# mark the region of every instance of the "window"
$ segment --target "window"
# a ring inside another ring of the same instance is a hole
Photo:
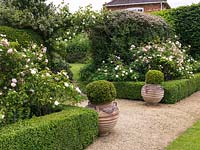
[[[131,11],[140,12],[144,12],[144,8],[129,8],[125,10]]]

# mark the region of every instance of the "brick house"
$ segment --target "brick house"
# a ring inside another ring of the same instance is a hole
[[[132,11],[143,12],[148,12],[157,11],[165,9],[169,9],[171,8],[169,4],[168,5],[167,0],[112,0],[111,2],[104,4],[104,7],[108,8],[108,9],[113,11],[115,10],[119,10],[123,9]]]

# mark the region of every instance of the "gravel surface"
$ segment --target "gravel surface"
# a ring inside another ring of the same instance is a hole
[[[166,146],[176,138],[188,128],[192,126],[196,121],[200,119],[200,92],[198,92],[176,104],[171,105],[161,104],[157,106],[146,106],[144,102],[138,101],[122,100],[118,100],[118,104],[120,109],[120,116],[117,125],[107,137],[101,137],[97,139],[92,145],[87,148],[87,150],[164,150]]]

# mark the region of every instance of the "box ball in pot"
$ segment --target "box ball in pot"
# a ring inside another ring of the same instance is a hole
[[[99,135],[101,136],[105,136],[109,134],[109,133],[116,124],[119,116],[119,109],[117,105],[117,102],[115,102],[116,94],[116,90],[113,84],[113,83],[103,80],[98,80],[100,81],[95,81],[91,83],[88,84],[86,88],[87,90],[87,95],[89,102],[88,107],[91,108],[95,109],[98,113],[99,115]]]

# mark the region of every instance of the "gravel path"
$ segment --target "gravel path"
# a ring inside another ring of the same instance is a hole
[[[200,92],[198,92],[176,104],[171,105],[161,104],[158,106],[146,106],[143,102],[123,100],[118,100],[118,104],[120,108],[120,116],[117,124],[110,135],[106,137],[101,137],[96,140],[92,145],[87,148],[87,150],[164,150],[166,146],[176,138],[183,132],[188,128],[192,126],[196,121],[200,119]]]

